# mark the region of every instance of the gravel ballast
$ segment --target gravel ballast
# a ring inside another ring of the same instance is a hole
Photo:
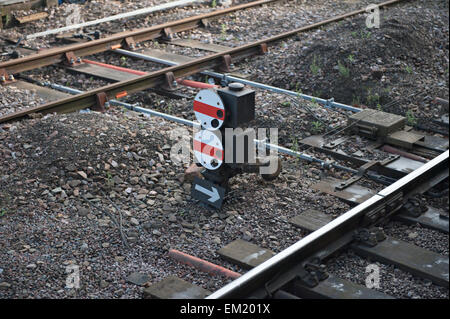
[[[297,213],[299,207],[323,207],[333,213],[337,210],[345,211],[348,207],[330,196],[316,193],[308,187],[319,178],[320,169],[305,169],[310,177],[301,176],[296,161],[288,160],[282,175],[272,183],[265,182],[257,175],[247,174],[231,179],[232,199],[223,209],[216,212],[201,207],[190,198],[190,183],[180,183],[184,169],[169,162],[170,131],[177,126],[156,118],[147,119],[132,112],[119,111],[111,115],[103,115],[94,113],[44,117],[6,126],[0,136],[2,159],[1,199],[3,215],[0,219],[3,240],[1,244],[1,280],[12,286],[0,292],[3,297],[27,298],[32,297],[106,297],[141,298],[143,288],[123,282],[128,275],[137,271],[145,273],[151,277],[151,282],[156,282],[171,274],[213,290],[227,283],[230,279],[211,277],[170,261],[167,256],[168,248],[174,248],[240,272],[239,268],[223,261],[215,251],[238,237],[278,252],[302,238],[302,232],[288,223],[288,219]],[[76,291],[65,289],[66,267],[73,264],[80,267],[82,287]],[[131,248],[123,248],[120,233],[110,216],[120,219],[115,207],[120,210],[123,220],[123,231]],[[90,206],[86,200],[91,200],[95,206]]]
[[[229,278],[212,276],[171,260],[166,253],[173,248],[241,273],[245,270],[220,258],[216,251],[237,238],[241,238],[278,253],[309,234],[289,224],[288,220],[308,209],[317,209],[335,218],[349,210],[350,206],[329,195],[313,190],[312,185],[327,177],[347,179],[352,175],[338,170],[330,170],[282,155],[283,171],[275,181],[268,183],[255,174],[244,174],[230,179],[231,190],[223,209],[215,211],[205,208],[190,197],[191,185],[184,177],[185,165],[176,165],[170,159],[170,148],[179,141],[172,134],[185,127],[157,118],[151,118],[113,106],[104,114],[94,112],[39,116],[16,123],[0,124],[0,298],[143,298],[143,288],[170,276],[177,276],[211,291],[217,290],[230,282]],[[270,48],[266,55],[235,63],[235,70],[257,81],[325,98],[335,97],[336,101],[406,115],[409,121],[426,125],[442,113],[431,101],[436,95],[448,99],[448,1],[415,0],[382,11],[382,28],[368,31],[365,27],[363,15],[287,39]],[[233,47],[366,6],[370,1],[315,1],[292,1],[245,10],[212,22],[208,28],[181,33],[179,36]],[[265,91],[256,90],[256,120],[249,124],[253,127],[278,128],[279,144],[296,150],[301,139],[345,125],[350,112],[335,112],[319,106]],[[417,278],[392,266],[376,263],[381,269],[381,291],[398,298],[448,298],[448,289]],[[392,222],[384,227],[386,234],[441,254],[448,255],[448,235],[413,225]],[[192,99],[198,90],[183,88],[179,91],[189,97],[175,100],[146,91],[127,97],[123,101],[193,120]],[[51,66],[25,73],[35,81],[51,81],[85,91],[107,85],[106,81],[68,73],[61,67]],[[363,285],[366,277],[365,267],[371,263],[348,250],[326,264],[330,273]],[[12,85],[0,87],[0,116],[50,101],[38,98],[35,91],[21,90]],[[104,26],[111,32],[151,25],[213,10],[209,4],[187,8],[180,8],[153,15],[144,23],[139,19]],[[159,65],[106,53],[88,57],[100,61],[149,72],[159,69]],[[349,154],[359,151],[364,158],[383,160],[387,153],[369,150],[367,140],[355,137],[340,146]],[[210,54],[204,51],[164,44],[142,43],[143,46],[194,57]],[[72,267],[80,269],[80,289],[66,289],[66,280]],[[39,22],[10,30],[11,34],[41,30],[45,26]],[[424,196],[425,203],[440,208],[448,205],[448,194],[436,200]],[[146,274],[148,282],[141,286],[129,282],[130,274]],[[103,1],[90,1],[86,13],[93,14],[105,6]],[[379,190],[384,186],[363,178],[355,184]],[[104,14],[119,13],[124,4],[115,0]],[[126,11],[164,1],[133,2]],[[300,150],[324,160],[331,159],[306,147]],[[47,39],[26,43],[32,46],[49,46]],[[350,76],[346,77],[338,62],[347,68]],[[191,79],[206,81],[204,77],[196,76]],[[330,135],[330,141],[341,135]]]

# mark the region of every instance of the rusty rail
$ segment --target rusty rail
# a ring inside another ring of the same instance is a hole
[[[168,36],[172,34],[196,28],[202,25],[207,24],[209,19],[213,19],[236,11],[245,9],[278,1],[281,0],[259,0],[216,11],[170,22],[146,28],[118,33],[106,38],[95,40],[85,43],[69,45],[61,48],[57,48],[46,50],[36,54],[0,63],[0,71],[10,75],[62,62],[66,60],[66,56],[69,52],[73,56],[80,58],[86,56],[110,50],[111,48],[124,47],[133,48],[136,43]]]
[[[208,69],[220,67],[222,71],[226,72],[226,68],[233,61],[257,54],[266,53],[268,45],[280,40],[294,35],[300,32],[306,31],[353,16],[366,12],[365,9],[360,9],[319,22],[245,45],[222,52],[210,55],[185,63],[165,68],[133,79],[112,84],[99,88],[90,91],[76,96],[63,99],[25,110],[9,114],[0,118],[0,123],[23,118],[29,114],[34,113],[42,113],[46,114],[55,112],[66,113],[86,108],[98,106],[99,101],[105,101],[105,99],[113,99],[125,96],[129,94],[162,85],[170,87],[175,79],[185,77]],[[379,4],[380,8],[400,2],[405,0],[392,0]]]

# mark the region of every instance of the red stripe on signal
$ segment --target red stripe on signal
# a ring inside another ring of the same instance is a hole
[[[223,109],[207,104],[194,100],[194,111],[201,113],[206,115],[220,120],[224,120],[225,113]],[[222,116],[220,118],[216,113],[220,110],[222,112]]]
[[[223,161],[223,151],[210,145],[204,143],[197,140],[194,140],[194,150],[198,151],[202,153],[215,158],[220,161]],[[220,157],[216,154],[220,153]]]

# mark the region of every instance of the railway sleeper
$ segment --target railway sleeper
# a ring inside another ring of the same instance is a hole
[[[425,211],[417,216],[413,216],[407,213],[403,212],[399,213],[400,214],[394,216],[394,219],[407,224],[419,224],[424,227],[432,229],[443,232],[449,234],[449,222],[448,215],[445,215],[444,212],[432,207],[426,207]]]
[[[449,288],[449,260],[448,256],[444,256],[417,246],[388,236],[385,240],[379,241],[375,246],[369,246],[359,242],[354,243],[350,246],[356,253],[367,258],[396,266],[422,278],[431,280],[435,284]]]
[[[271,290],[271,281],[266,283],[266,291],[268,296],[275,299],[282,298],[286,298],[286,293],[289,299],[302,298],[324,298],[347,299],[392,299],[393,297],[350,281],[335,277],[327,272],[326,267],[317,257],[303,264],[297,265],[288,276],[293,277],[281,289]],[[219,250],[219,254],[225,259],[238,265],[248,268],[253,268],[273,257],[273,253],[267,253],[268,250],[242,240],[238,239]]]
[[[144,298],[161,299],[200,299],[204,298],[210,294],[211,292],[198,286],[191,283],[185,281],[177,277],[173,276],[169,276],[145,289],[144,290]]]
[[[325,299],[396,299],[391,296],[370,288],[330,275],[330,276],[313,287],[304,286],[300,281],[295,281],[289,284],[285,289],[285,290],[294,295],[299,296],[302,298]]]

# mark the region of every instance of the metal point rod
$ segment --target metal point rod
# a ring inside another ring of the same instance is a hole
[[[353,173],[357,173],[357,170],[356,170],[333,163],[327,163],[327,162],[303,153],[298,152],[278,145],[267,143],[265,141],[254,139],[253,141],[256,146],[261,146],[265,148],[299,158],[305,161],[318,163],[325,168],[332,167]],[[128,109],[150,115],[156,116],[185,125],[197,128],[201,128],[200,123],[188,120],[160,112],[144,108],[127,103],[114,100],[109,100],[110,105],[122,106]],[[43,85],[52,87],[52,88],[72,94],[81,94],[83,91],[60,85],[47,82],[44,82]]]
[[[299,97],[308,101],[312,101],[322,105],[326,108],[333,109],[343,109],[348,111],[357,112],[363,111],[359,108],[335,102],[332,98],[328,100],[280,88],[256,82],[236,77],[226,74],[222,74],[217,72],[209,71],[204,71],[199,74],[201,74],[209,76],[220,79],[226,83],[233,82],[237,82],[258,88],[271,91],[277,93],[289,95],[295,97]],[[141,53],[135,52],[130,51],[122,49],[115,49],[114,52],[124,55],[148,61],[157,63],[164,64],[171,66],[178,65],[179,63],[159,58],[152,57]]]

